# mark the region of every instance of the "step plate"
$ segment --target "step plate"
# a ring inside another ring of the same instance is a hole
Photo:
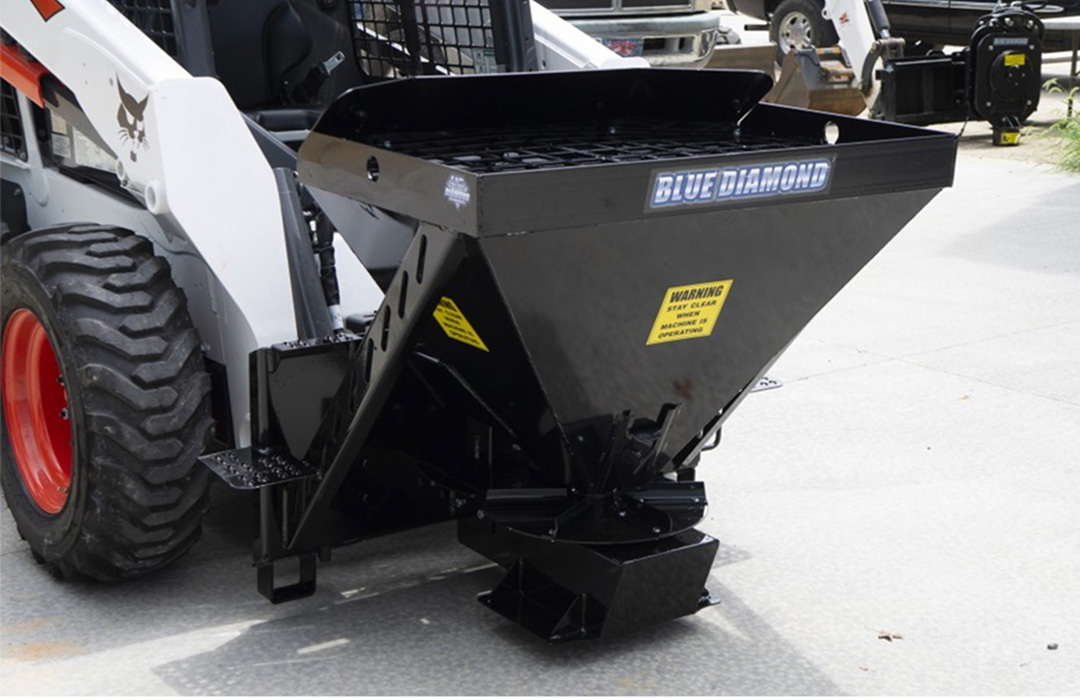
[[[317,475],[317,470],[294,458],[286,450],[275,450],[260,454],[254,454],[251,447],[220,452],[200,457],[201,462],[233,488],[243,490],[255,489],[297,480]]]

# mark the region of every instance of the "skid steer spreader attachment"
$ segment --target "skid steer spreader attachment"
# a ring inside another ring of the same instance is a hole
[[[278,346],[255,354],[255,450],[232,458],[264,477],[260,571],[288,553],[310,558],[323,545],[456,516],[461,541],[510,570],[504,581],[481,600],[550,641],[600,636],[694,612],[709,601],[704,585],[717,548],[716,540],[693,529],[706,513],[705,486],[694,479],[695,458],[783,349],[832,296],[942,188],[952,183],[956,139],[926,130],[758,104],[771,80],[755,72],[622,70],[405,80],[352,90],[328,109],[300,151],[300,178],[327,211],[344,212],[346,201],[382,209],[416,230],[381,306],[361,338]],[[836,144],[826,140],[829,123],[839,128]]]

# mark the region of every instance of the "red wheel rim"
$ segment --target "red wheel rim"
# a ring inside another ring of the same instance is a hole
[[[67,501],[71,483],[72,461],[72,433],[69,419],[68,398],[55,352],[43,326],[32,312],[24,308],[14,311],[4,328],[2,362],[2,395],[7,431],[17,468],[28,493],[41,510],[50,514],[60,513]]]

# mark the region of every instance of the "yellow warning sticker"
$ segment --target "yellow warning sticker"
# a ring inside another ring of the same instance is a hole
[[[1020,132],[1001,132],[999,139],[999,145],[1015,145],[1019,143],[1020,136]]]
[[[731,279],[668,288],[647,341],[648,345],[705,337],[710,336],[733,282]]]
[[[439,325],[450,338],[480,349],[486,352],[490,352],[488,348],[454,301],[448,297],[442,296],[433,314]]]
[[[1026,55],[1022,53],[1011,53],[1004,56],[1004,66],[1024,66],[1026,63]]]

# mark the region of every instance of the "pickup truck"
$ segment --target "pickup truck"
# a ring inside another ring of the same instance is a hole
[[[541,4],[617,53],[624,56],[641,56],[654,66],[700,68],[707,63],[718,40],[725,44],[727,34],[719,32],[720,13],[711,9],[712,0],[538,0]]]
[[[943,45],[964,46],[968,44],[978,18],[990,12],[996,4],[995,0],[882,0],[894,34],[906,39],[910,47],[932,48]],[[782,56],[793,46],[828,46],[836,43],[837,36],[830,22],[822,18],[823,0],[726,0],[728,8],[735,12],[769,22],[770,39],[778,45],[778,55]],[[1080,0],[1049,0],[1025,4],[1040,17],[1051,17],[1080,15]],[[1060,51],[1069,49],[1068,37],[1061,32],[1047,31],[1043,41],[1043,51]]]

